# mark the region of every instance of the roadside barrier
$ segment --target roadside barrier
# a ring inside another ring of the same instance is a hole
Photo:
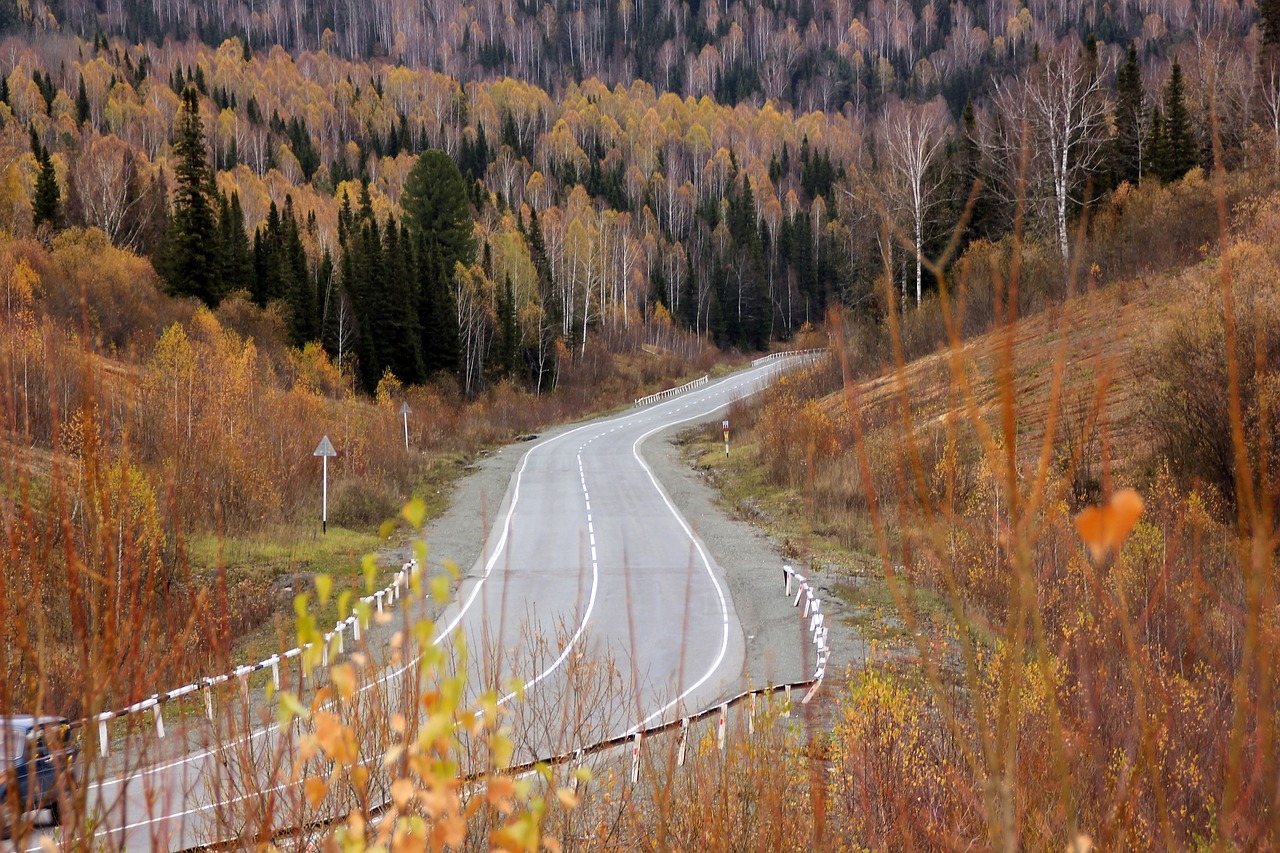
[[[575,768],[582,766],[586,757],[603,752],[628,748],[630,752],[629,777],[633,785],[638,782],[641,764],[642,746],[647,740],[668,732],[679,732],[676,748],[676,764],[681,767],[686,763],[690,729],[695,724],[715,718],[717,750],[723,752],[728,746],[730,712],[745,706],[747,737],[754,736],[762,701],[779,695],[783,696],[780,717],[789,718],[793,709],[792,692],[804,690],[798,704],[809,705],[823,684],[830,651],[827,642],[828,632],[821,609],[821,603],[808,579],[789,565],[783,565],[784,593],[796,608],[805,605],[800,617],[808,622],[806,631],[816,653],[813,675],[808,679],[746,691],[701,711],[645,728],[632,729],[611,738],[563,752],[508,766],[497,772],[509,776],[522,776],[547,767],[569,765]],[[278,829],[272,836],[273,841],[332,826],[334,819],[329,818]],[[200,850],[231,850],[240,842],[236,838],[201,844]],[[464,785],[474,785],[489,777],[493,771],[488,770],[460,775],[458,781]],[[389,798],[369,811],[375,821],[387,812],[393,801]],[[298,655],[303,650],[295,648],[283,656]],[[411,564],[407,564],[400,574],[406,577]],[[262,668],[269,660],[254,666]],[[138,705],[146,705],[158,696]],[[219,676],[224,681],[232,676]],[[376,597],[368,596],[366,602]]]
[[[709,374],[682,385],[636,399],[633,405],[637,407],[644,406],[680,395],[704,386],[709,383]]]
[[[642,729],[632,729],[620,735],[568,751],[507,767],[501,772],[517,776],[544,766],[556,766],[573,762],[580,765],[585,756],[630,745],[631,753],[631,782],[638,780],[642,746],[646,739],[679,729],[677,764],[684,765],[690,726],[716,716],[716,743],[721,752],[727,747],[729,710],[746,705],[748,735],[753,734],[759,699],[784,695],[781,717],[790,717],[792,690],[805,690],[798,704],[808,705],[822,686],[829,657],[828,632],[820,602],[807,578],[788,565],[783,566],[784,593],[797,609],[803,600],[802,620],[807,620],[806,632],[815,652],[813,675],[808,679],[743,692],[710,708]],[[205,678],[163,693],[159,693],[118,710],[107,711],[71,723],[71,728],[97,724],[100,755],[106,757],[109,752],[108,722],[135,714],[151,713],[158,738],[165,738],[163,705],[204,690],[206,717],[214,719],[213,688],[236,680],[244,697],[248,698],[248,676],[270,668],[275,689],[280,687],[280,663],[300,657],[312,647],[312,643],[270,656],[257,663],[238,666],[230,672]],[[402,598],[412,579],[422,568],[413,560],[405,563],[389,585],[359,600],[379,613]],[[343,653],[345,632],[350,627],[355,641],[361,638],[362,622],[359,611],[353,607],[352,613],[324,635],[320,673],[328,666],[330,646],[336,645],[338,654]],[[471,784],[487,776],[487,772],[466,775],[461,781]],[[277,838],[299,830],[300,826],[281,830]],[[305,679],[305,665],[299,671]]]
[[[791,358],[796,358],[796,366],[811,363],[829,354],[829,350],[819,349],[793,351],[779,351],[756,359],[751,363],[754,368],[773,361]],[[665,390],[643,397],[636,399],[633,405],[637,407],[645,406],[675,397],[709,384],[709,374],[683,385]]]
[[[273,687],[280,689],[280,662],[299,658],[314,645],[310,643],[274,655],[256,663],[239,666],[229,673],[208,677],[163,693],[159,693],[121,709],[107,711],[70,723],[71,728],[85,727],[97,723],[100,755],[105,758],[109,753],[108,722],[135,714],[152,713],[157,737],[162,738],[166,735],[162,713],[163,705],[198,691],[205,690],[205,713],[210,722],[214,720],[213,688],[234,680],[238,681],[242,695],[248,698],[248,677],[254,673],[271,668]],[[414,559],[402,565],[389,585],[358,600],[368,607],[375,608],[378,615],[401,598],[412,579],[422,569]],[[344,653],[344,635],[349,628],[354,641],[359,641],[363,627],[358,610],[354,605],[351,614],[324,634],[321,650],[321,671],[329,665],[330,647],[336,645],[336,653]],[[306,668],[300,662],[300,677],[306,679]]]
[[[804,357],[799,359],[799,363],[809,363],[817,360],[829,354],[829,350],[823,349],[809,349],[811,350],[779,351],[753,360],[752,366],[760,366],[771,361],[794,357]]]
[[[726,748],[729,710],[746,705],[748,734],[753,734],[755,719],[760,699],[782,694],[784,698],[782,717],[790,716],[792,691],[805,690],[798,703],[805,706],[812,701],[823,684],[830,651],[827,640],[829,629],[824,626],[824,617],[820,610],[821,602],[807,578],[800,574],[791,565],[783,565],[784,592],[797,608],[803,600],[802,619],[808,621],[807,632],[815,652],[815,664],[812,676],[805,680],[746,691],[707,709],[643,729],[631,730],[606,740],[552,756],[539,758],[506,768],[503,773],[519,775],[546,765],[554,766],[575,762],[580,763],[583,756],[627,746],[631,748],[631,776],[633,784],[637,778],[642,743],[655,735],[680,730],[676,764],[683,766],[690,725],[716,717],[717,748],[722,751]],[[486,774],[473,774],[462,780],[468,783],[480,780]]]

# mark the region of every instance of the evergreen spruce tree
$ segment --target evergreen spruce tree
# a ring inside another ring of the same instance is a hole
[[[319,315],[314,283],[307,266],[305,250],[291,196],[286,196],[281,245],[281,265],[285,273],[285,296],[290,308],[290,328],[294,346],[301,346],[319,338]]]
[[[250,244],[245,227],[243,211],[237,193],[232,193],[229,198],[219,192],[219,232],[224,258],[224,280],[226,292],[241,290],[252,293],[255,284],[253,248]]]
[[[273,200],[270,205],[266,221],[255,233],[254,254],[254,282],[253,293],[256,303],[265,307],[268,303],[285,298],[289,290],[286,278],[284,251],[284,226],[279,210]]]
[[[380,229],[371,214],[357,217],[357,232],[354,236],[354,253],[355,261],[351,291],[356,300],[360,334],[358,351],[360,380],[367,393],[373,394],[386,366],[381,362],[376,337],[378,327],[381,321],[381,284],[384,280],[382,248]]]
[[[1145,141],[1142,137],[1142,126],[1146,108],[1142,79],[1135,45],[1130,43],[1125,63],[1117,71],[1117,99],[1114,116],[1115,134],[1113,145],[1113,181],[1116,186],[1125,181],[1136,184],[1141,176],[1143,168],[1142,156]]]
[[[374,303],[372,307],[372,330],[379,363],[406,383],[421,383],[423,373],[417,312],[412,290],[409,249],[402,241],[407,238],[407,231],[403,232],[389,216],[383,231],[382,251],[383,259],[383,275],[380,282],[371,282]]]
[[[1185,101],[1182,74],[1179,64],[1175,62],[1164,95],[1163,125],[1161,140],[1161,161],[1158,167],[1160,176],[1166,182],[1176,181],[1198,164],[1198,150]]]
[[[430,241],[426,235],[419,234],[417,247],[418,299],[421,336],[421,349],[425,373],[429,376],[440,371],[457,372],[461,359],[461,344],[451,268],[446,274],[440,259],[439,245]]]
[[[216,306],[223,293],[221,254],[213,204],[213,175],[207,157],[199,108],[199,96],[193,87],[183,89],[173,145],[175,188],[173,209],[164,261],[161,265],[171,293],[176,296],[195,296],[210,306]]]
[[[417,273],[417,299],[423,363],[427,375],[442,370],[457,371],[460,357],[460,336],[453,292],[453,277],[456,264],[469,265],[474,262],[476,248],[465,183],[456,164],[444,151],[430,149],[420,156],[406,178],[401,204],[405,212],[405,224],[414,243]]]
[[[32,206],[33,228],[38,230],[45,225],[56,231],[62,227],[61,204],[61,194],[57,181],[55,170],[47,148],[42,145],[34,129],[31,130],[31,147],[38,166],[35,182]]]
[[[1144,174],[1150,174],[1160,178],[1165,174],[1167,155],[1163,115],[1160,110],[1154,110],[1152,116],[1146,144],[1148,154],[1144,167]]]
[[[76,98],[76,116],[78,125],[83,125],[90,117],[91,108],[83,75],[81,75]]]
[[[517,375],[520,340],[520,332],[517,320],[514,292],[510,275],[506,275],[498,297],[499,352],[497,362],[498,374],[506,376]]]
[[[721,293],[727,339],[732,345],[761,350],[767,345],[770,318],[767,293],[767,278],[761,234],[757,224],[757,211],[750,179],[744,174],[741,191],[731,196],[728,215],[728,226],[732,240],[731,257],[725,259],[726,277]]]

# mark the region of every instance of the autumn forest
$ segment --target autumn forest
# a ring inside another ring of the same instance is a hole
[[[1043,565],[1080,565],[1068,514],[1112,491],[1113,467],[1162,491],[1161,514],[1225,546],[1233,512],[1245,518],[1244,470],[1275,412],[1266,324],[1242,325],[1259,342],[1249,359],[1216,343],[1235,326],[1200,296],[1152,306],[1147,284],[1183,270],[1270,269],[1280,160],[1280,0],[426,0],[0,0],[0,412],[5,446],[0,618],[16,626],[0,646],[0,712],[37,701],[70,715],[133,700],[231,659],[238,639],[274,624],[280,577],[225,566],[223,544],[289,535],[315,542],[318,472],[310,451],[322,433],[333,439],[332,524],[368,537],[411,496],[442,506],[454,477],[488,449],[780,347],[834,347],[841,361],[770,393],[760,414],[733,413],[768,482],[809,513],[787,545],[827,531],[849,549],[871,540],[869,516],[890,511],[902,532],[881,538],[884,566],[911,565],[911,530],[931,548],[930,489],[965,507],[954,530],[979,530],[1024,483],[1012,419],[997,441],[1010,471],[943,445],[940,408],[918,432],[936,445],[926,463],[893,440],[857,460],[850,389],[923,361],[1031,317],[1074,311],[1081,293],[1114,292],[1121,312],[1198,310],[1183,330],[1144,349],[1180,379],[1142,390],[1146,426],[1111,442],[1101,401],[1078,421],[1080,445],[1062,466],[1066,496],[1051,509],[1058,537]],[[937,725],[939,683],[864,681],[854,728],[882,762],[884,799],[833,785],[807,813],[821,830],[824,796],[844,796],[851,823],[888,850],[904,831],[926,848],[963,846],[953,824],[981,836],[983,781],[952,797],[953,775],[968,774],[948,733],[978,726],[970,700],[995,686],[1008,647],[997,642]],[[1214,811],[1215,781],[1180,779],[1181,815],[1143,791],[1094,821],[1117,828],[1113,846],[1193,846],[1200,834],[1265,840],[1275,779],[1233,801],[1248,826]],[[958,585],[937,572],[912,578],[995,627],[1023,601],[1008,590],[1012,522],[985,542],[958,536],[937,547],[983,568]],[[1228,695],[1243,656],[1235,638],[1217,658],[1187,646],[1152,653],[1148,682]],[[1199,428],[1226,412],[1227,363],[1244,363],[1246,414],[1237,432]],[[1020,802],[1044,846],[1062,848],[1065,806]],[[1105,796],[1111,756],[1136,749],[1120,729],[1078,772]],[[918,779],[937,809],[931,818],[906,808],[893,779]],[[898,737],[857,728],[883,718],[914,736],[911,763],[899,763]],[[1246,605],[1215,609],[1224,636],[1274,637],[1230,622]],[[877,412],[885,424],[911,407],[905,391]],[[970,370],[940,378],[958,401]],[[197,613],[220,617],[212,634],[192,632]],[[1002,693],[1015,731],[1026,707]],[[875,481],[898,502],[868,498]],[[971,406],[979,434],[991,409]],[[1194,668],[1218,660],[1229,677]],[[1013,397],[1013,364],[998,379]]]

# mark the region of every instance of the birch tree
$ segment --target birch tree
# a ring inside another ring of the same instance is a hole
[[[938,199],[939,191],[946,181],[941,156],[945,149],[951,123],[945,102],[940,97],[925,104],[915,104],[898,101],[891,102],[884,113],[880,138],[884,151],[883,164],[886,171],[888,195],[894,206],[904,211],[911,222],[915,260],[915,291],[917,307],[922,302],[922,252],[928,215]],[[904,280],[903,299],[907,296]]]
[[[1026,201],[1033,212],[1047,208],[1062,261],[1069,259],[1068,218],[1074,204],[1080,203],[1079,192],[1087,175],[1100,165],[1106,128],[1106,104],[1095,60],[1073,42],[1064,42],[1029,68],[1024,77],[996,84],[997,131],[991,135],[994,186],[1003,187],[1009,202],[1016,196],[1026,148]]]

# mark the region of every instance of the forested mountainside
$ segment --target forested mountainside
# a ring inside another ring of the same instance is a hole
[[[699,98],[707,94],[722,103],[773,98],[801,110],[841,110],[847,102],[856,110],[892,92],[928,97],[942,91],[957,114],[969,92],[1028,61],[1036,49],[1074,33],[1081,39],[1091,33],[1118,55],[1135,38],[1145,53],[1163,55],[1193,34],[1224,33],[1243,39],[1257,21],[1256,4],[1247,0],[1118,0],[1106,3],[1071,0],[771,0],[764,2],[624,0],[606,3],[583,0],[475,0],[468,2],[369,0],[4,0],[0,24],[13,31],[28,23],[90,38],[99,31],[136,43],[197,38],[212,46],[238,36],[256,50],[278,45],[291,52],[321,50],[348,59],[379,59],[437,71],[463,81],[515,76],[558,94],[571,83],[594,77],[609,85],[644,80],[656,89]]]
[[[637,324],[674,323],[723,347],[758,349],[792,334],[838,300],[875,320],[889,299],[876,281],[887,269],[903,303],[921,304],[934,285],[922,258],[940,253],[968,209],[954,259],[975,240],[998,244],[1012,231],[1020,194],[1047,270],[1037,281],[1048,297],[1091,241],[1073,247],[1076,215],[1125,183],[1173,181],[1212,160],[1211,127],[1216,127],[1229,167],[1280,158],[1280,76],[1263,59],[1280,33],[1271,7],[1215,3],[1124,3],[1105,6],[1034,2],[1028,5],[879,3],[788,8],[611,8],[627,22],[586,46],[571,27],[537,43],[538,68],[440,61],[452,48],[397,18],[393,30],[426,52],[415,59],[441,70],[397,63],[415,57],[365,43],[335,44],[324,15],[339,14],[343,39],[389,14],[375,3],[351,10],[294,9],[294,29],[271,30],[285,9],[166,5],[153,10],[156,30],[128,31],[118,8],[22,7],[0,49],[0,227],[19,234],[93,225],[118,245],[149,255],[175,295],[195,295],[211,307],[235,292],[280,309],[293,346],[319,340],[337,363],[350,355],[368,392],[389,372],[410,384],[453,371],[469,393],[504,375],[540,389],[553,377],[556,353],[581,351],[590,336],[623,334]],[[625,70],[649,21],[678,21],[689,47],[721,30],[658,86]],[[771,38],[803,31],[793,68],[778,91],[725,91],[742,68],[770,77]],[[818,55],[858,71],[817,102],[803,93]],[[171,38],[213,23],[246,32],[216,44]],[[599,78],[577,60],[546,76],[566,48],[568,35],[576,57],[614,56]],[[458,30],[468,46],[501,38],[475,20]],[[954,50],[969,44],[968,82],[953,89]],[[1090,256],[1095,279],[1127,272]],[[501,69],[550,80],[551,89],[500,74]],[[318,45],[308,45],[304,21],[321,24]],[[488,17],[517,26],[515,8]]]

